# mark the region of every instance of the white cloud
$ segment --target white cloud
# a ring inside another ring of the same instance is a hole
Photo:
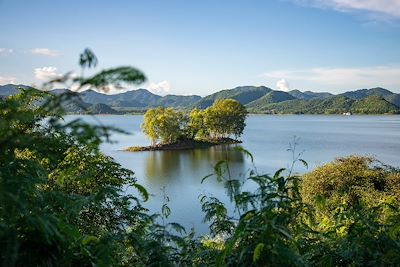
[[[37,80],[44,80],[46,81],[60,77],[61,77],[61,74],[57,73],[57,68],[55,67],[50,67],[35,68],[34,70],[34,74]]]
[[[0,76],[0,85],[11,84],[16,84],[17,80],[16,77],[8,76]]]
[[[37,48],[30,50],[30,52],[35,55],[45,56],[54,57],[58,56],[61,54],[57,51],[48,49],[49,48]]]
[[[294,2],[317,7],[322,8],[331,8],[338,11],[345,12],[353,11],[354,12],[367,12],[367,14],[376,19],[380,19],[395,18],[400,19],[400,0],[294,0]]]
[[[266,72],[262,76],[272,79],[286,79],[291,80],[292,84],[296,83],[297,85],[306,85],[315,88],[331,88],[333,87],[338,89],[343,88],[347,89],[368,88],[378,86],[400,89],[400,67],[380,66],[375,67],[353,68],[316,68],[297,70],[282,70]]]
[[[290,88],[289,83],[284,79],[280,79],[282,80],[277,81],[276,86],[279,90],[284,91],[286,92],[290,90]]]
[[[150,83],[148,87],[148,89],[152,92],[156,94],[165,95],[169,93],[171,89],[171,86],[169,82],[165,80],[158,83]]]
[[[12,53],[13,53],[13,49],[7,48],[0,48],[0,55],[8,55]]]

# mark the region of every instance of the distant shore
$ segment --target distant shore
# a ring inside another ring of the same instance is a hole
[[[250,112],[247,114],[252,115],[264,115],[279,116],[294,115],[298,116],[305,115],[326,116],[348,116],[341,113],[333,113],[329,114],[319,113],[272,113],[254,112]],[[68,113],[65,115],[97,115],[104,116],[125,115],[127,116],[131,115],[144,115],[145,112],[129,113],[92,113],[94,114],[86,113],[74,113],[70,112],[72,113]],[[353,113],[349,116],[390,116],[394,115],[395,116],[399,116],[400,114],[398,113],[373,113],[369,114],[363,113]]]
[[[226,144],[235,144],[242,143],[242,141],[229,138],[217,138],[219,139],[207,140],[198,140],[188,139],[180,140],[174,143],[168,144],[160,144],[148,146],[134,146],[123,149],[123,151],[131,152],[150,151],[154,151],[177,150],[186,150],[204,148],[208,148],[214,146]]]

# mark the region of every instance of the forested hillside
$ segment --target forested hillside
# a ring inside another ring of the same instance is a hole
[[[76,97],[62,104],[68,113],[98,113],[115,114],[143,112],[150,108],[159,107],[171,107],[179,109],[188,109],[195,108],[205,109],[211,106],[217,99],[233,99],[246,106],[249,112],[255,113],[282,114],[340,114],[350,112],[356,114],[395,114],[400,112],[400,95],[380,87],[350,91],[337,95],[324,92],[317,92],[293,90],[286,92],[273,90],[264,86],[241,86],[231,89],[225,89],[204,97],[193,95],[171,95],[161,96],[144,89],[139,89],[111,95],[89,90],[76,93]],[[18,85],[9,85],[0,86],[0,98],[18,93]],[[66,92],[66,89],[56,89],[49,92],[56,95]],[[24,89],[28,86],[21,85]]]

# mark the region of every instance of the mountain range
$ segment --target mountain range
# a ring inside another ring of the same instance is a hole
[[[162,96],[152,93],[145,89],[140,89],[112,95],[103,94],[93,90],[89,90],[78,93],[79,98],[70,101],[64,104],[65,109],[69,112],[78,113],[89,112],[97,114],[102,113],[106,114],[113,113],[117,113],[142,112],[148,108],[160,106],[180,109],[184,109],[196,107],[202,109],[209,107],[215,100],[229,98],[234,99],[246,106],[249,112],[256,113],[291,114],[340,114],[349,112],[356,113],[369,114],[400,113],[400,95],[380,87],[368,89],[362,89],[351,91],[336,95],[326,92],[318,92],[293,90],[287,92],[274,90],[264,86],[240,86],[235,88],[222,90],[207,96],[203,97],[195,95],[186,96],[180,95],[170,95]],[[15,85],[9,84],[0,86],[0,97],[12,95],[18,92],[18,87],[28,87],[24,85]],[[61,94],[68,89],[56,89],[49,92],[53,94]]]

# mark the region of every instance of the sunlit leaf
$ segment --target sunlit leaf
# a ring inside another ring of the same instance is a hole
[[[265,245],[263,243],[259,243],[255,248],[253,254],[253,262],[257,262],[260,257]]]

